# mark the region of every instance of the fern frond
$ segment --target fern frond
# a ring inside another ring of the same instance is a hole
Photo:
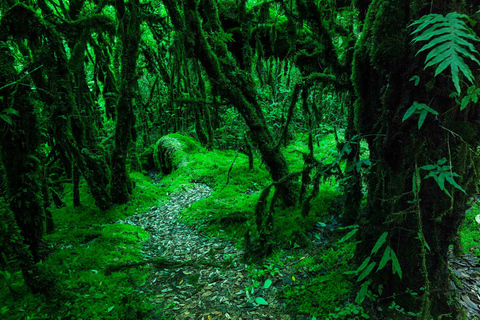
[[[413,42],[428,41],[416,54],[430,49],[425,61],[426,65],[425,68],[436,65],[435,76],[444,71],[447,67],[451,67],[452,80],[458,93],[461,93],[459,73],[460,72],[473,84],[474,78],[471,70],[465,62],[464,58],[468,58],[480,65],[480,61],[475,56],[479,54],[472,43],[480,40],[476,34],[469,28],[463,19],[467,18],[467,15],[452,12],[444,16],[440,14],[432,14],[426,15],[412,23],[410,26],[418,26],[411,34],[419,34],[413,40]]]

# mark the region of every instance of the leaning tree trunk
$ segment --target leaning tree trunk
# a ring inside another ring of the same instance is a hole
[[[422,1],[374,0],[369,7],[363,31],[356,46],[352,77],[357,95],[355,106],[356,127],[369,143],[372,166],[367,180],[368,192],[366,211],[358,218],[361,242],[357,246],[356,255],[359,263],[368,257],[378,264],[387,245],[394,251],[401,267],[402,276],[393,273],[391,265],[378,272],[372,272],[366,279],[372,281],[370,287],[376,290],[380,284],[384,287],[382,295],[388,302],[396,295],[395,302],[410,311],[421,312],[421,319],[459,319],[462,312],[460,304],[450,284],[451,275],[447,263],[449,246],[457,241],[458,229],[464,217],[467,196],[446,183],[444,187],[453,197],[449,197],[433,179],[423,179],[430,171],[418,169],[426,165],[432,165],[444,157],[461,178],[456,178],[458,184],[468,192],[473,190],[478,177],[479,161],[469,150],[476,150],[480,131],[478,105],[472,107],[477,111],[461,112],[454,99],[448,96],[453,87],[447,77],[434,77],[428,69],[424,72],[424,57],[415,57],[415,50],[410,41],[407,26],[422,15],[429,13],[430,4],[425,8]],[[436,118],[429,114],[419,131],[418,127],[418,117],[413,116],[402,122],[403,115],[415,101],[427,104],[440,114]],[[372,254],[372,248],[384,232],[389,232],[386,241],[377,254]],[[409,79],[418,74],[421,80],[417,86]],[[420,293],[419,298],[406,293],[407,289]],[[434,11],[444,14],[448,12],[439,10],[434,4]],[[400,271],[397,264],[393,270]]]
[[[128,4],[129,12],[125,14],[125,5],[123,1],[117,1],[119,15],[122,22],[122,57],[120,98],[117,107],[117,118],[115,138],[115,149],[112,156],[112,174],[113,178],[111,192],[112,198],[115,203],[123,203],[127,202],[132,191],[132,185],[126,168],[128,154],[128,150],[132,137],[132,132],[134,128],[134,121],[135,117],[132,104],[135,96],[136,66],[139,53],[140,29],[139,4],[138,0],[136,0]]]
[[[267,124],[262,111],[255,97],[253,81],[248,72],[237,67],[237,63],[232,58],[226,63],[222,63],[216,55],[220,55],[226,59],[231,56],[225,44],[219,40],[215,44],[215,51],[209,43],[202,28],[198,11],[198,2],[191,0],[184,1],[185,26],[182,19],[178,17],[178,10],[172,0],[166,0],[165,4],[175,27],[179,31],[186,30],[196,36],[187,38],[188,43],[186,47],[192,49],[189,53],[199,59],[214,87],[218,89],[219,94],[226,99],[240,112],[250,130],[251,141],[258,147],[264,161],[268,167],[273,180],[278,181],[289,173],[286,160],[282,153],[275,143]],[[205,17],[215,33],[220,27],[220,22],[214,1],[205,1],[204,6],[207,17]],[[292,183],[288,182],[278,186],[278,190],[287,207],[293,205],[295,201]],[[249,65],[242,60],[242,64]],[[244,52],[244,58],[248,55]]]

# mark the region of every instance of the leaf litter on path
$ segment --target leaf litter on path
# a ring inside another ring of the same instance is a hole
[[[149,263],[151,272],[142,290],[156,296],[150,303],[163,308],[163,316],[179,319],[291,319],[285,309],[285,304],[275,297],[279,288],[273,286],[253,288],[246,266],[241,260],[243,252],[228,241],[208,237],[179,220],[179,214],[181,210],[188,207],[194,202],[207,197],[211,194],[212,189],[204,184],[195,184],[191,188],[172,195],[168,203],[158,207],[152,207],[149,211],[132,216],[118,223],[129,224],[142,227],[152,235],[143,243],[143,253],[146,260],[159,262]],[[157,319],[154,314],[151,319]],[[255,303],[256,299],[262,303]]]

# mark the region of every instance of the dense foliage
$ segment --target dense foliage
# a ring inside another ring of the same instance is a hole
[[[460,281],[449,265],[455,255],[478,255],[480,215],[476,204],[480,174],[479,42],[479,1],[367,0],[3,0],[0,4],[0,297],[0,317],[9,319],[144,319],[227,316],[248,313],[248,317],[311,319],[412,319],[474,319],[451,284]],[[241,310],[214,294],[206,290],[231,272],[238,282],[220,289],[242,299]],[[182,240],[202,257],[186,258],[187,253],[172,253]],[[199,234],[215,242],[204,254]],[[146,245],[157,238],[167,239],[153,251]],[[158,280],[169,288],[159,289],[153,285]]]

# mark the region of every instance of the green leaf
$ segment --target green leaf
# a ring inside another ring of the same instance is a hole
[[[432,66],[436,66],[435,77],[449,67],[452,75],[452,80],[457,92],[461,93],[459,72],[463,74],[467,80],[473,83],[474,78],[471,70],[463,58],[467,58],[480,65],[480,61],[477,58],[478,52],[472,42],[480,41],[478,37],[467,25],[464,20],[469,18],[467,15],[451,12],[445,16],[438,14],[430,14],[422,17],[409,26],[418,26],[411,34],[418,34],[413,40],[413,42],[426,41],[427,43],[416,53],[418,54],[423,51],[429,51],[425,61],[425,68]]]
[[[340,230],[351,229],[357,228],[360,226],[356,224],[355,225],[351,225],[343,227],[339,227],[338,229]]]
[[[422,169],[430,171],[435,169],[438,167],[435,165],[426,165],[419,168]]]
[[[462,100],[460,110],[464,110],[468,105],[468,104],[470,101],[470,96],[465,96]]]
[[[414,84],[416,86],[418,86],[420,79],[421,78],[417,75],[414,76],[408,80],[411,81],[415,81]]]
[[[355,301],[355,303],[359,304],[363,303],[364,300],[366,296],[368,291],[368,287],[371,281],[366,281],[368,282],[363,283],[360,288],[359,292],[357,294]]]
[[[403,122],[409,118],[416,110],[416,108],[415,101],[410,108],[406,111],[403,118],[402,117],[402,122]]]
[[[9,262],[5,253],[3,252],[2,251],[1,255],[6,265],[10,264],[9,263]]]
[[[478,98],[479,94],[477,90],[475,93],[471,95],[471,100],[475,103],[479,102],[478,101]]]
[[[402,272],[400,264],[396,255],[393,249],[389,250],[391,251],[392,267],[392,271],[394,275],[396,272],[399,276],[401,280],[402,277]]]
[[[10,117],[6,115],[2,114],[0,114],[0,118],[2,119],[10,125],[12,125],[12,122]]]
[[[391,260],[391,250],[390,246],[387,246],[385,249],[382,257],[378,267],[377,270],[377,272],[381,270],[385,267],[386,263]]]
[[[425,120],[427,115],[427,111],[425,110],[423,110],[420,115],[418,122],[418,129],[420,129],[423,124],[424,120]]]
[[[268,279],[267,279],[264,284],[264,288],[267,289],[271,286],[272,282],[272,280]]]
[[[19,115],[18,111],[12,108],[7,108],[3,110],[2,109],[2,113],[7,114],[13,114],[18,116]]]
[[[114,309],[114,306],[110,306],[112,307],[109,307],[107,311],[110,312]]]
[[[367,257],[357,269],[356,272],[357,274],[361,271],[367,266],[370,261],[371,257],[369,257],[371,256]]]
[[[376,262],[371,262],[368,266],[359,276],[357,280],[357,282],[359,282],[363,280],[363,279],[369,275],[374,268],[376,264]]]
[[[444,165],[447,161],[447,160],[445,157],[437,161],[437,164],[440,166]]]
[[[384,232],[379,238],[376,243],[371,252],[371,254],[375,254],[385,242],[388,235],[388,232]]]
[[[346,235],[339,240],[338,243],[342,243],[346,241],[352,237],[357,231],[358,233],[358,229],[354,229],[352,230]]]
[[[439,174],[438,177],[437,182],[441,190],[446,191],[444,184],[445,178],[445,174],[443,173]]]
[[[417,181],[417,175],[418,173],[412,175],[412,190],[415,197],[416,198],[418,197],[419,187],[419,185]]]
[[[435,110],[431,108],[425,104],[420,104],[419,110],[420,109],[426,110],[426,111],[435,115],[436,115],[440,114]]]
[[[262,305],[268,305],[268,303],[265,299],[261,297],[257,297],[255,301],[257,304]]]
[[[446,180],[453,186],[464,193],[467,194],[465,190],[459,185],[456,183],[452,176],[452,174],[448,175],[449,174],[445,175]]]

